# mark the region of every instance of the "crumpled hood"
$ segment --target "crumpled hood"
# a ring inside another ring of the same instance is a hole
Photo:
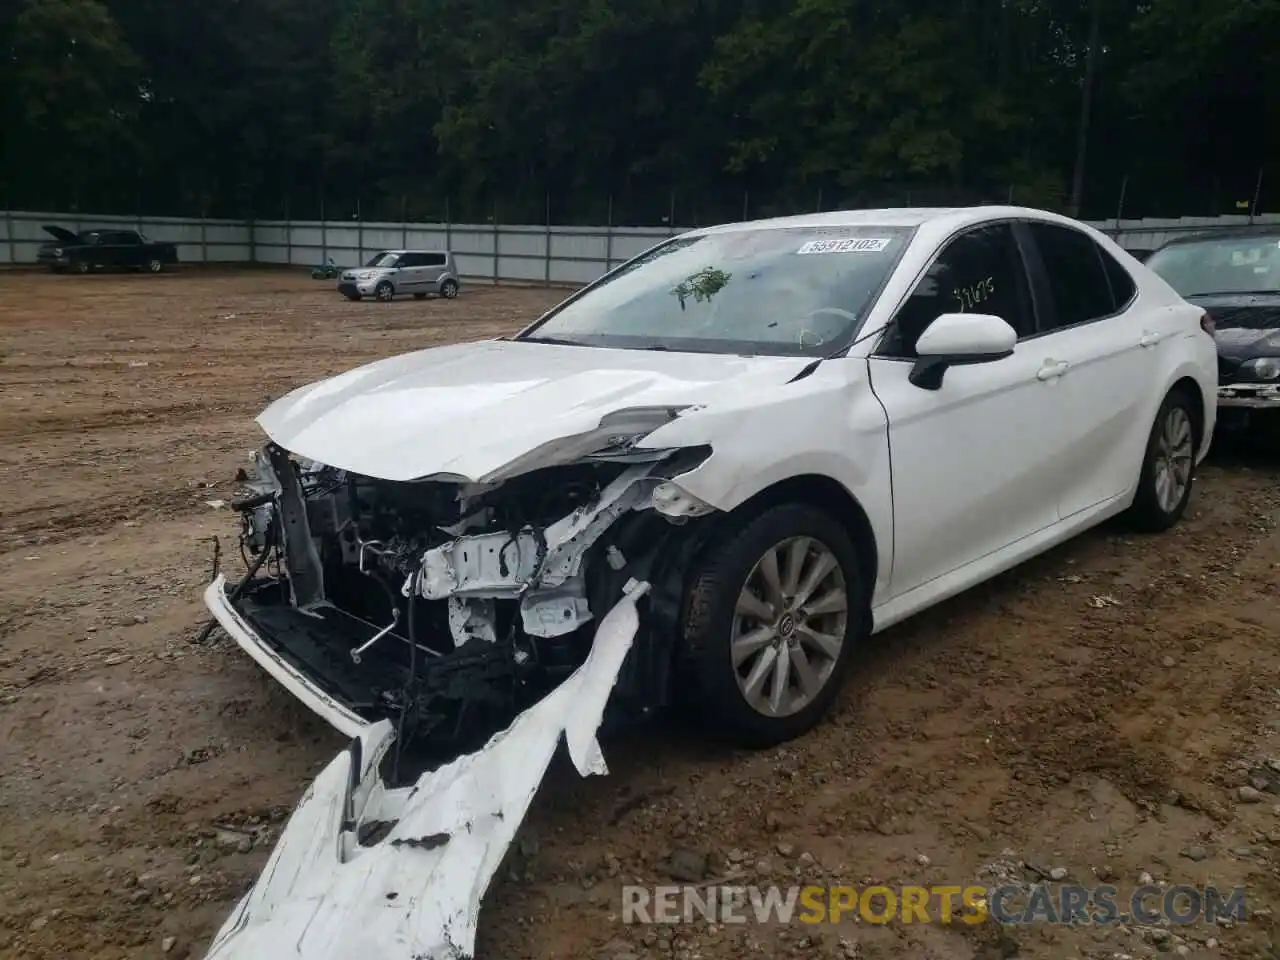
[[[806,358],[750,357],[608,349],[498,340],[442,346],[381,360],[295,390],[272,403],[256,420],[273,442],[295,455],[371,477],[401,482],[441,474],[477,481],[540,445],[595,429],[604,415],[634,407],[700,405],[780,387],[811,361]]]

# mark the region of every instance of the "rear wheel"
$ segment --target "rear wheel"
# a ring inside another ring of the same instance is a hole
[[[451,299],[455,298],[458,294],[459,290],[459,285],[457,281],[452,279],[448,279],[441,284],[440,291],[441,295],[446,298]]]
[[[862,615],[863,580],[853,543],[839,522],[824,511],[801,503],[773,506],[712,542],[694,569],[683,617],[684,655],[697,714],[711,733],[744,746],[766,747],[795,738],[817,725],[837,696],[864,623]]]
[[[90,270],[90,264],[84,260],[76,261],[75,267],[76,271],[81,274],[87,274]]]
[[[153,273],[159,273],[163,268],[163,262],[158,258],[152,258],[147,263],[147,269]]]
[[[1127,517],[1137,529],[1146,532],[1161,532],[1175,525],[1184,514],[1193,489],[1196,451],[1199,442],[1196,411],[1188,391],[1180,388],[1170,392],[1161,405],[1149,437],[1135,498]]]
[[[381,281],[375,288],[374,295],[377,300],[383,302],[388,302],[392,300],[394,296],[394,286],[388,281]]]

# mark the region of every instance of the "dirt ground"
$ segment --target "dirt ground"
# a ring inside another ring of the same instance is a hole
[[[662,726],[605,745],[612,775],[583,781],[557,766],[538,797],[515,854],[484,904],[478,957],[500,960],[780,957],[886,958],[1222,956],[1270,957],[1280,872],[1280,781],[1265,764],[1280,757],[1280,453],[1219,452],[1205,468],[1187,520],[1170,534],[1149,539],[1106,527],[874,639],[830,723],[787,748],[754,754],[724,752]],[[200,957],[217,925],[259,872],[274,835],[312,776],[344,743],[298,707],[225,638],[194,646],[215,535],[223,536],[225,566],[235,573],[234,517],[207,504],[229,496],[232,474],[259,440],[252,416],[286,389],[371,359],[426,345],[508,332],[563,294],[551,291],[471,287],[456,301],[351,304],[300,273],[194,271],[155,276],[55,277],[32,273],[0,273],[0,957]],[[692,872],[756,884],[810,882],[958,884],[1057,877],[1130,889],[1141,881],[1248,886],[1249,922],[1152,928],[893,924],[624,926],[619,919],[622,883],[671,884]]]

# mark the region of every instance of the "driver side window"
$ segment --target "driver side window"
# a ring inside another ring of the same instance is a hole
[[[1012,326],[1021,338],[1034,333],[1034,322],[1030,308],[1026,275],[1011,223],[1001,223],[979,227],[953,238],[943,249],[894,317],[877,352],[878,356],[915,359],[917,339],[936,318],[945,313],[987,313],[999,316]]]

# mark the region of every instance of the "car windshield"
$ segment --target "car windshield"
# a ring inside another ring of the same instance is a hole
[[[1216,239],[1173,244],[1154,253],[1147,261],[1147,265],[1184,297],[1211,294],[1280,292],[1280,236],[1273,235],[1266,237]]]
[[[394,266],[398,259],[398,254],[387,252],[380,252],[366,263],[365,267],[387,267]]]
[[[636,258],[551,311],[519,339],[607,347],[716,353],[822,356],[848,345],[911,238],[914,228],[857,225],[744,229],[676,237]]]

